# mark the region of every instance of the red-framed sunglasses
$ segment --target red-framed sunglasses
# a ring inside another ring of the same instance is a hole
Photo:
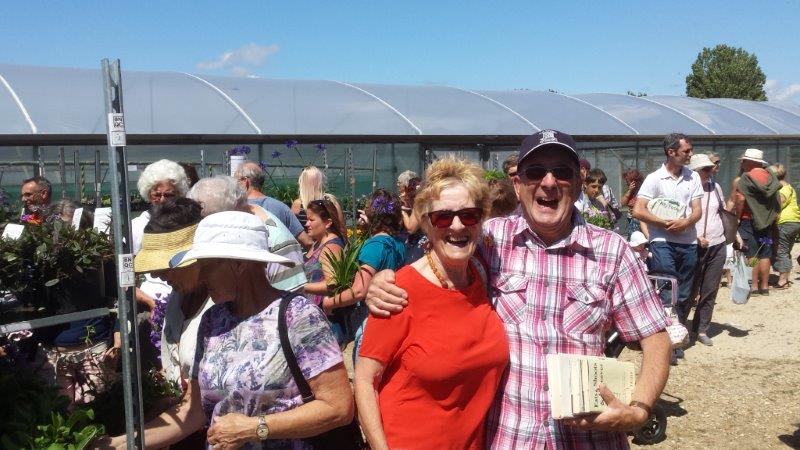
[[[483,215],[483,209],[476,207],[466,208],[457,211],[447,210],[439,210],[428,213],[429,220],[434,227],[439,228],[445,228],[450,227],[455,217],[458,216],[459,219],[464,226],[470,226],[478,224],[481,220]]]

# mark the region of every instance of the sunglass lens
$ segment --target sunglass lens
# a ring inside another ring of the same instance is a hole
[[[546,175],[548,171],[545,167],[539,166],[530,166],[525,169],[524,172],[526,179],[533,181],[537,181],[543,179]]]
[[[446,228],[450,226],[455,216],[455,212],[451,211],[434,211],[429,214],[430,220],[433,226],[440,228]]]
[[[471,226],[476,224],[480,221],[481,217],[481,210],[476,208],[472,208],[459,211],[459,218],[463,225],[467,226]]]
[[[574,173],[573,168],[565,167],[555,167],[551,171],[556,179],[564,181],[573,179]]]

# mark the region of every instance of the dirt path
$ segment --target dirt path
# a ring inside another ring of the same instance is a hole
[[[769,297],[753,297],[745,306],[731,303],[729,290],[723,287],[718,296],[710,335],[715,342],[712,348],[698,343],[685,351],[685,358],[672,368],[661,402],[668,415],[667,436],[665,441],[651,446],[638,446],[632,443],[633,448],[668,449],[761,449],[800,448],[800,317],[800,280],[794,280],[795,284],[787,290],[771,290]],[[639,354],[625,350],[621,358],[637,361]]]

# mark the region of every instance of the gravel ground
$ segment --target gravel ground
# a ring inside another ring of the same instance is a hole
[[[730,292],[726,287],[720,290],[709,335],[714,339],[714,346],[708,347],[698,343],[686,349],[684,359],[671,369],[669,380],[660,401],[668,416],[667,435],[663,442],[648,447],[632,444],[632,448],[673,449],[759,449],[800,448],[800,325],[800,277],[793,286],[785,290],[771,290],[768,297],[753,297],[746,305],[735,305],[730,300]],[[620,358],[637,361],[638,353],[626,350]]]

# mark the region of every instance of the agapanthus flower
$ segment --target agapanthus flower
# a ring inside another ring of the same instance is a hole
[[[326,149],[326,145],[324,144],[318,144],[314,147],[316,147],[317,152],[324,152]]]
[[[161,334],[163,329],[166,312],[167,300],[162,294],[156,294],[154,301],[155,304],[150,316],[151,327],[150,340],[154,347],[160,350],[161,346]]]
[[[266,170],[268,166],[268,163],[266,161],[262,160],[260,161],[259,162],[259,166],[260,166],[262,170]]]
[[[292,149],[296,148],[299,144],[300,143],[296,140],[287,140],[285,144],[287,148]]]
[[[238,146],[231,149],[227,152],[228,156],[232,156],[237,155],[237,156],[246,155],[250,153],[251,151],[250,147],[245,145],[241,145],[243,146]]]
[[[271,154],[272,159],[280,157],[283,154],[279,151],[273,151]]]

